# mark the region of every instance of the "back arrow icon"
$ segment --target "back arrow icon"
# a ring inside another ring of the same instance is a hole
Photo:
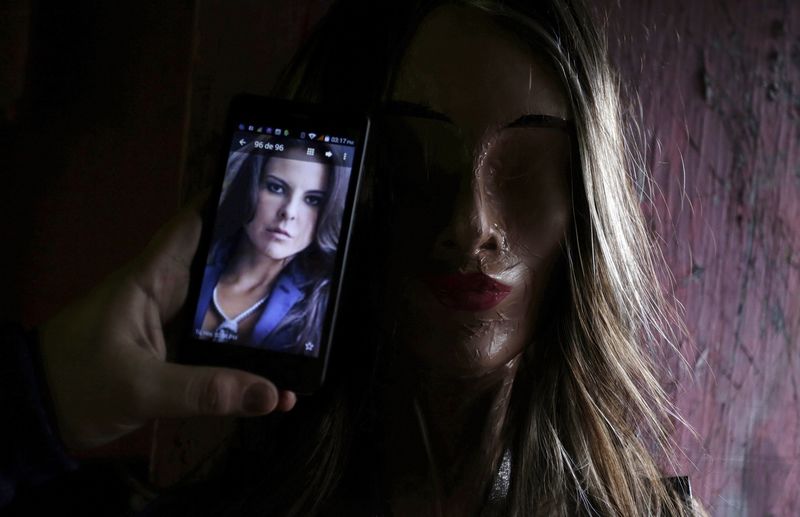
[[[241,147],[242,146],[246,144],[246,140],[244,139],[240,139],[239,143]]]

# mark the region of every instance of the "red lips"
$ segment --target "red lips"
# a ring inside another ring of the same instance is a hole
[[[425,275],[422,279],[441,303],[446,306],[456,310],[471,311],[481,311],[490,309],[500,303],[512,291],[512,287],[499,282],[480,272],[462,273],[444,275]]]

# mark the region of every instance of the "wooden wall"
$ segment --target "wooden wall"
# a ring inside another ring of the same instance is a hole
[[[700,436],[697,440],[684,430],[675,436],[686,451],[681,470],[691,475],[694,490],[716,516],[800,516],[800,297],[800,46],[800,3],[787,0],[666,1],[652,0],[604,0],[609,22],[609,40],[624,80],[639,93],[645,121],[643,132],[649,148],[648,161],[660,190],[655,199],[661,221],[652,220],[664,240],[664,251],[674,273],[677,298],[683,303],[694,344],[683,344],[690,368],[682,370],[673,393],[679,408]]]

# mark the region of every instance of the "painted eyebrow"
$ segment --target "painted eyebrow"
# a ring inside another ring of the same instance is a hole
[[[563,119],[555,116],[540,114],[526,114],[507,124],[501,126],[500,129],[515,128],[549,128],[562,130],[571,133],[574,131],[574,123],[570,120]],[[386,103],[384,107],[385,113],[393,115],[408,116],[426,118],[443,121],[454,124],[453,120],[443,113],[436,111],[430,106],[425,104],[393,100]]]
[[[575,130],[573,121],[564,119],[559,117],[541,114],[527,114],[502,127],[505,128],[516,128],[520,127],[543,128],[559,129],[571,133]]]

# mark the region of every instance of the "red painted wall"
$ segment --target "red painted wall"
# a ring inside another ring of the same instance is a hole
[[[664,251],[675,276],[677,298],[683,303],[694,344],[682,347],[690,367],[680,372],[674,396],[680,410],[699,434],[699,441],[683,430],[675,436],[686,451],[681,468],[691,475],[694,489],[714,516],[800,516],[800,300],[800,22],[800,3],[789,1],[711,1],[605,0],[609,22],[609,40],[624,80],[640,93],[646,138],[650,148],[648,161],[660,190],[655,200],[661,220],[653,223],[664,239]]]

